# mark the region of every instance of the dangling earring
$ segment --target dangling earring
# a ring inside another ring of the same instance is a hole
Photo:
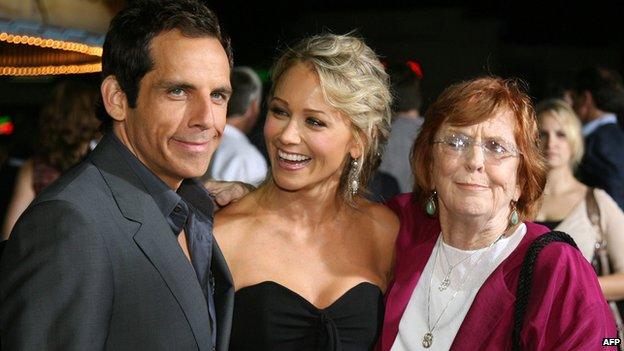
[[[432,218],[435,214],[437,209],[436,206],[436,202],[435,202],[437,195],[437,191],[434,189],[431,194],[427,202],[426,203],[425,209],[427,214]]]
[[[358,165],[358,163],[357,159],[352,159],[348,177],[348,184],[349,192],[354,196],[358,193],[359,187],[359,182],[357,169]]]
[[[519,215],[516,207],[517,201],[513,200],[511,200],[510,204],[512,209],[509,220],[510,225],[513,226],[517,225],[519,222]]]

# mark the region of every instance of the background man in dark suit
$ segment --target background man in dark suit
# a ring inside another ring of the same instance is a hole
[[[230,84],[231,52],[228,40],[223,37],[216,16],[198,0],[135,1],[113,19],[104,45],[102,95],[107,114],[109,131],[89,158],[46,189],[32,204],[16,225],[0,263],[0,328],[2,348],[8,350],[226,350],[228,345],[233,293],[230,275],[222,255],[212,236],[213,202],[200,183],[191,178],[203,175],[223,133]]]
[[[619,205],[624,211],[624,153],[622,149],[624,145],[624,130],[618,124],[617,114],[624,112],[624,86],[620,77],[616,72],[600,67],[589,67],[579,71],[575,77],[573,99],[573,106],[583,125],[582,131],[585,144],[585,152],[578,169],[579,180],[589,186],[604,189]]]

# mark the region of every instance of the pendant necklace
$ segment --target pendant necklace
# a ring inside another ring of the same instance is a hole
[[[482,258],[494,245],[496,243],[504,237],[504,233],[503,233],[487,247],[487,249],[480,254],[476,262],[471,266],[458,287],[455,291],[438,316],[433,326],[432,327],[430,322],[431,288],[438,254],[442,246],[441,245],[443,239],[441,235],[439,240],[434,259],[434,263],[430,277],[427,302],[427,331],[424,335],[422,341],[423,348],[429,348],[433,343],[433,334],[445,312],[455,298],[470,276],[475,267],[479,264]],[[438,289],[441,291],[445,290],[450,284],[450,278],[447,285],[441,290],[442,283]],[[452,269],[456,267],[459,263],[450,268]],[[445,276],[445,280],[450,273],[450,272]],[[472,257],[473,254],[467,257]],[[464,261],[463,259],[460,263]]]
[[[448,267],[449,267],[448,271],[445,274],[443,279],[437,289],[441,292],[445,290],[450,286],[451,282],[450,278],[452,273],[453,269],[462,263],[469,259],[480,251],[476,250],[471,254],[462,259],[458,262],[453,265],[451,265],[443,243],[440,245],[440,249],[441,249]]]

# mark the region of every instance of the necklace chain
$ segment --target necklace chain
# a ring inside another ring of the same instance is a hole
[[[479,264],[483,256],[499,241],[504,237],[504,232],[484,250],[479,256],[476,262],[471,266],[458,287],[455,291],[438,316],[432,328],[430,321],[431,292],[431,288],[437,260],[438,254],[442,247],[442,234],[438,242],[435,255],[428,288],[427,309],[427,331],[424,336],[422,342],[423,347],[428,348],[433,344],[433,333],[437,327],[442,317],[451,303],[455,298],[470,276],[475,267]],[[455,264],[451,269],[455,268],[458,264],[465,261],[467,259],[462,259],[459,263]],[[467,257],[469,258],[479,251],[476,252]],[[441,291],[447,288],[445,287]]]
[[[442,243],[440,247],[447,265],[449,267],[448,272],[446,272],[443,279],[437,289],[442,292],[450,286],[451,282],[450,277],[453,270],[456,267],[469,259],[481,250],[476,250],[456,263],[451,265],[442,239]]]

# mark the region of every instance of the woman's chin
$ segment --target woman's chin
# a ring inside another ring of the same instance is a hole
[[[277,182],[273,180],[275,187],[283,191],[291,192],[295,192],[300,189],[302,187],[298,184],[297,184],[290,182]]]
[[[491,203],[489,206],[485,204],[478,205],[480,204],[474,202],[463,206],[458,206],[454,208],[449,209],[449,214],[454,217],[462,217],[476,219],[480,217],[486,218],[490,218],[492,214],[492,210]]]
[[[464,211],[458,212],[457,215],[458,217],[462,217],[474,219],[483,218],[489,217],[489,212],[488,212],[481,210],[466,210]]]
[[[547,159],[547,163],[549,170],[559,169],[565,167],[570,167],[570,163],[569,160],[565,160],[560,158],[561,157],[548,157]]]

